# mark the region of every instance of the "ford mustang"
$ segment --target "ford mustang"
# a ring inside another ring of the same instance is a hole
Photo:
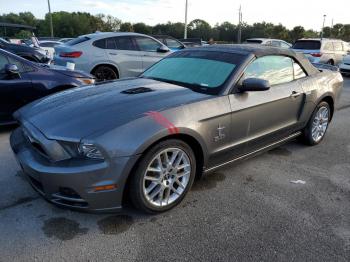
[[[318,70],[302,55],[292,51],[260,46],[240,45],[224,45],[182,50],[172,54],[145,71],[140,77],[116,81],[64,91],[30,104],[16,112],[14,116],[21,125],[11,135],[11,146],[30,184],[46,199],[58,205],[75,209],[98,212],[116,211],[121,209],[126,200],[130,200],[138,208],[146,212],[154,213],[167,211],[181,202],[197,177],[223,166],[278,146],[298,137],[307,145],[317,145],[323,140],[334,113],[344,80],[338,71]]]

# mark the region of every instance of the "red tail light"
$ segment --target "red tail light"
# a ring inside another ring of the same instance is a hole
[[[60,53],[60,57],[74,58],[78,58],[84,53],[80,51],[75,51],[73,52],[64,52]]]
[[[314,57],[321,57],[322,55],[322,53],[312,53],[310,54]]]

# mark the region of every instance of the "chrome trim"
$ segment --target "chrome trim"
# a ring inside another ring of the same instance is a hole
[[[208,172],[215,170],[224,166],[235,162],[249,157],[258,153],[264,151],[268,149],[284,143],[301,135],[303,133],[299,131],[299,132],[293,134],[285,138],[266,146],[247,154],[241,156],[237,158],[231,160],[219,165],[204,170],[205,173]]]

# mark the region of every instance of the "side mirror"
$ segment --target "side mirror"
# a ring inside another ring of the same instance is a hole
[[[243,92],[254,91],[266,91],[270,89],[270,85],[269,81],[263,79],[255,78],[248,78],[243,81],[242,85],[239,89]]]
[[[9,75],[13,77],[20,77],[19,69],[18,69],[17,65],[13,64],[6,64],[5,67],[5,72]]]
[[[157,52],[162,53],[166,53],[170,51],[170,49],[169,48],[165,46],[162,46],[158,48],[157,51]]]

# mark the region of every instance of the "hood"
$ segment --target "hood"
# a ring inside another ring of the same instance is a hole
[[[13,50],[13,51],[22,52],[38,52],[39,48],[27,46],[26,45],[18,44],[9,43],[7,46],[7,48]]]
[[[206,99],[211,96],[199,93],[186,88],[153,80],[140,78],[133,79],[121,80],[99,85],[73,89],[62,92],[42,99],[26,106],[15,113],[15,116],[20,122],[27,121],[37,127],[47,138],[61,140],[76,141],[98,132],[104,132],[123,125],[139,118],[143,117],[146,112],[153,111],[160,111],[192,102]]]

